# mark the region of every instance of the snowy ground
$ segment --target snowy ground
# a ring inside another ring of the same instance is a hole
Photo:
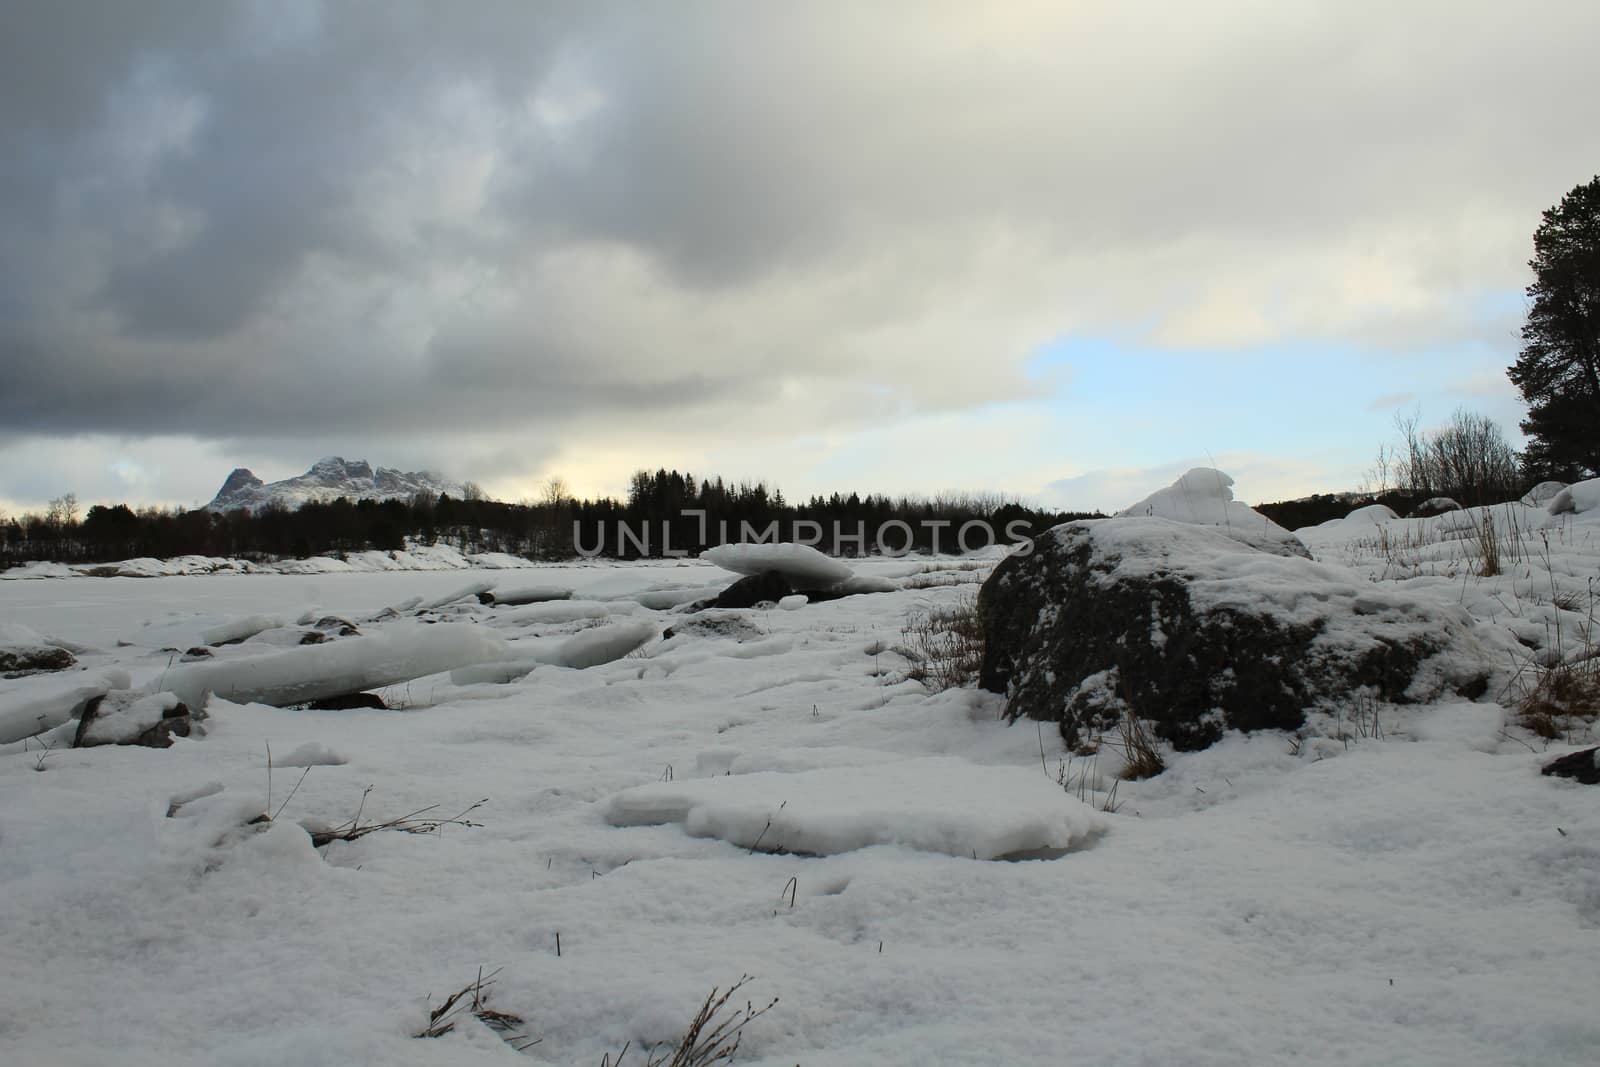
[[[739,998],[780,1003],[748,1027],[739,1062],[778,1064],[1076,1063],[1109,1064],[1592,1064],[1600,1044],[1600,791],[1539,776],[1541,763],[1573,746],[1521,732],[1493,702],[1379,709],[1383,738],[1260,734],[1173,759],[1161,777],[1118,784],[1116,813],[1101,814],[1105,793],[1057,786],[1061,752],[1050,732],[997,720],[1000,699],[965,689],[928,694],[893,651],[911,615],[972,596],[984,570],[886,560],[859,567],[903,588],[787,610],[747,610],[584,671],[541,663],[513,684],[453,683],[448,672],[385,690],[404,710],[316,712],[212,700],[207,736],[164,749],[0,747],[0,1059],[7,1064],[587,1064],[677,1037],[711,987],[754,976]],[[176,666],[162,639],[252,616],[342,615],[372,634],[399,623],[365,622],[386,606],[449,594],[478,573],[374,572],[0,582],[0,619],[78,645],[89,672],[115,665],[148,684]],[[1464,541],[1413,521],[1356,519],[1302,534],[1319,559],[1533,634],[1580,625],[1600,559],[1595,510],[1546,526],[1532,508],[1503,521],[1520,536],[1517,563],[1486,579]],[[493,610],[469,600],[441,610],[442,625],[479,625],[516,647],[543,648],[589,627],[679,620],[638,602],[732,580],[706,563],[551,568],[504,578],[573,588],[572,601]],[[432,1006],[482,969],[500,971],[491,1006],[523,1016],[536,1045],[520,1054],[475,1021],[438,1040],[413,1040]],[[448,817],[487,797],[465,826],[422,837],[388,831],[316,849],[302,826],[396,817],[433,804]],[[0,707],[43,683],[35,678],[0,682]],[[224,655],[280,653],[271,632]],[[240,824],[282,806],[266,831]],[[1032,850],[1054,859],[981,859]]]

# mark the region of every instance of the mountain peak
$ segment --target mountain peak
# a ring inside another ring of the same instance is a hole
[[[312,502],[325,502],[340,498],[385,500],[392,499],[408,500],[421,493],[434,495],[447,494],[459,498],[463,493],[462,485],[433,472],[404,472],[390,468],[373,468],[367,460],[350,461],[338,456],[327,456],[316,461],[303,475],[267,484],[245,467],[231,472],[216,496],[207,506],[208,510],[223,512],[242,508],[254,511],[266,506],[280,506],[292,510]]]

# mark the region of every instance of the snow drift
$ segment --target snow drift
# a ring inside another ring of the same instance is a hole
[[[466,624],[400,626],[380,635],[351,638],[243,659],[180,665],[168,672],[162,686],[191,707],[203,707],[205,695],[210,691],[235,702],[282,706],[352,693],[406,681],[468,665],[506,658],[507,646],[504,639],[483,627]]]
[[[1233,478],[1224,472],[1211,468],[1193,468],[1170,486],[1154,493],[1118,513],[1117,517],[1154,517],[1192,525],[1217,527],[1234,539],[1276,554],[1310,558],[1310,553],[1296,536],[1232,496]]]
[[[605,803],[605,817],[615,827],[681,822],[690,835],[719,838],[741,848],[827,856],[875,845],[896,845],[912,849],[987,860],[1066,850],[1109,826],[1109,818],[1067,794],[1048,777],[1019,768],[980,766],[955,757],[932,757],[888,764],[830,768],[794,773],[764,772],[640,786],[615,795]]]

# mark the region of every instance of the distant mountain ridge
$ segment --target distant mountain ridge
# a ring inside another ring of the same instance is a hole
[[[349,461],[336,456],[319,459],[305,474],[271,483],[265,483],[247,468],[237,468],[230,473],[216,496],[207,506],[208,510],[222,512],[243,508],[253,512],[267,506],[280,506],[292,510],[311,502],[325,502],[340,498],[384,500],[397,499],[408,500],[420,493],[436,495],[447,494],[458,499],[465,495],[465,486],[433,471],[404,472],[391,468],[374,468],[365,460]]]

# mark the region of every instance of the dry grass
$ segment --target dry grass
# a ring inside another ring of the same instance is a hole
[[[1106,741],[1121,751],[1125,764],[1121,774],[1124,779],[1137,780],[1155,777],[1167,768],[1158,742],[1143,719],[1139,719],[1130,708],[1118,725],[1118,739]]]
[[[1099,790],[1098,753],[1082,756],[1069,754],[1059,759],[1056,781],[1067,794],[1106,813],[1115,813],[1121,805],[1117,797],[1119,781],[1113,781],[1108,791]],[[1103,792],[1104,796],[1097,800],[1094,795]]]
[[[498,969],[485,976],[480,967],[475,980],[447,997],[440,1006],[430,1011],[428,1025],[413,1036],[417,1038],[437,1038],[453,1031],[460,1016],[469,1013],[501,1036],[504,1041],[520,1052],[538,1043],[538,1039],[530,1039],[518,1031],[526,1022],[521,1016],[488,1007],[489,990],[498,974]]]
[[[380,822],[361,822],[366,797],[373,787],[369,786],[363,792],[361,802],[355,815],[351,820],[330,829],[310,831],[314,847],[321,847],[335,841],[354,841],[378,831],[394,831],[412,834],[440,833],[446,825],[478,827],[482,825],[466,817],[487,802],[487,797],[473,804],[455,816],[444,818],[433,817],[426,814],[437,809],[438,805],[431,805],[396,818]]]
[[[1563,740],[1575,743],[1592,728],[1600,711],[1600,649],[1588,648],[1584,654],[1558,662],[1552,666],[1532,668],[1529,680],[1514,705],[1519,721],[1532,732],[1547,740]]]
[[[895,650],[909,662],[906,678],[920,683],[932,692],[974,685],[981,669],[984,649],[983,627],[975,596],[970,596],[949,607],[929,609],[910,616],[902,632],[904,640]]]
[[[1364,689],[1358,693],[1348,710],[1342,706],[1335,707],[1335,726],[1334,739],[1342,742],[1347,751],[1353,741],[1368,740],[1383,740],[1385,735],[1381,719],[1381,705],[1374,693]]]
[[[1480,520],[1473,528],[1473,539],[1478,549],[1481,562],[1477,572],[1480,577],[1492,577],[1501,573],[1501,550],[1499,537],[1491,509],[1485,509]]]
[[[778,1003],[776,996],[761,1009],[754,1009],[751,1001],[727,1015],[723,1014],[729,1002],[739,990],[751,980],[750,976],[744,975],[725,991],[714,986],[677,1045],[659,1053],[653,1048],[645,1054],[645,1067],[705,1067],[712,1064],[732,1062],[741,1042],[744,1028]],[[631,1045],[625,1045],[614,1060],[607,1054],[601,1067],[620,1067]]]
[[[1517,670],[1501,699],[1503,703],[1508,695],[1521,724],[1541,738],[1575,743],[1591,732],[1600,712],[1600,629],[1597,625],[1595,584],[1591,578],[1587,613],[1574,627],[1563,627],[1561,613],[1577,613],[1583,606],[1580,594],[1556,589],[1552,573],[1550,602],[1555,610],[1553,640],[1542,658],[1531,658]]]

